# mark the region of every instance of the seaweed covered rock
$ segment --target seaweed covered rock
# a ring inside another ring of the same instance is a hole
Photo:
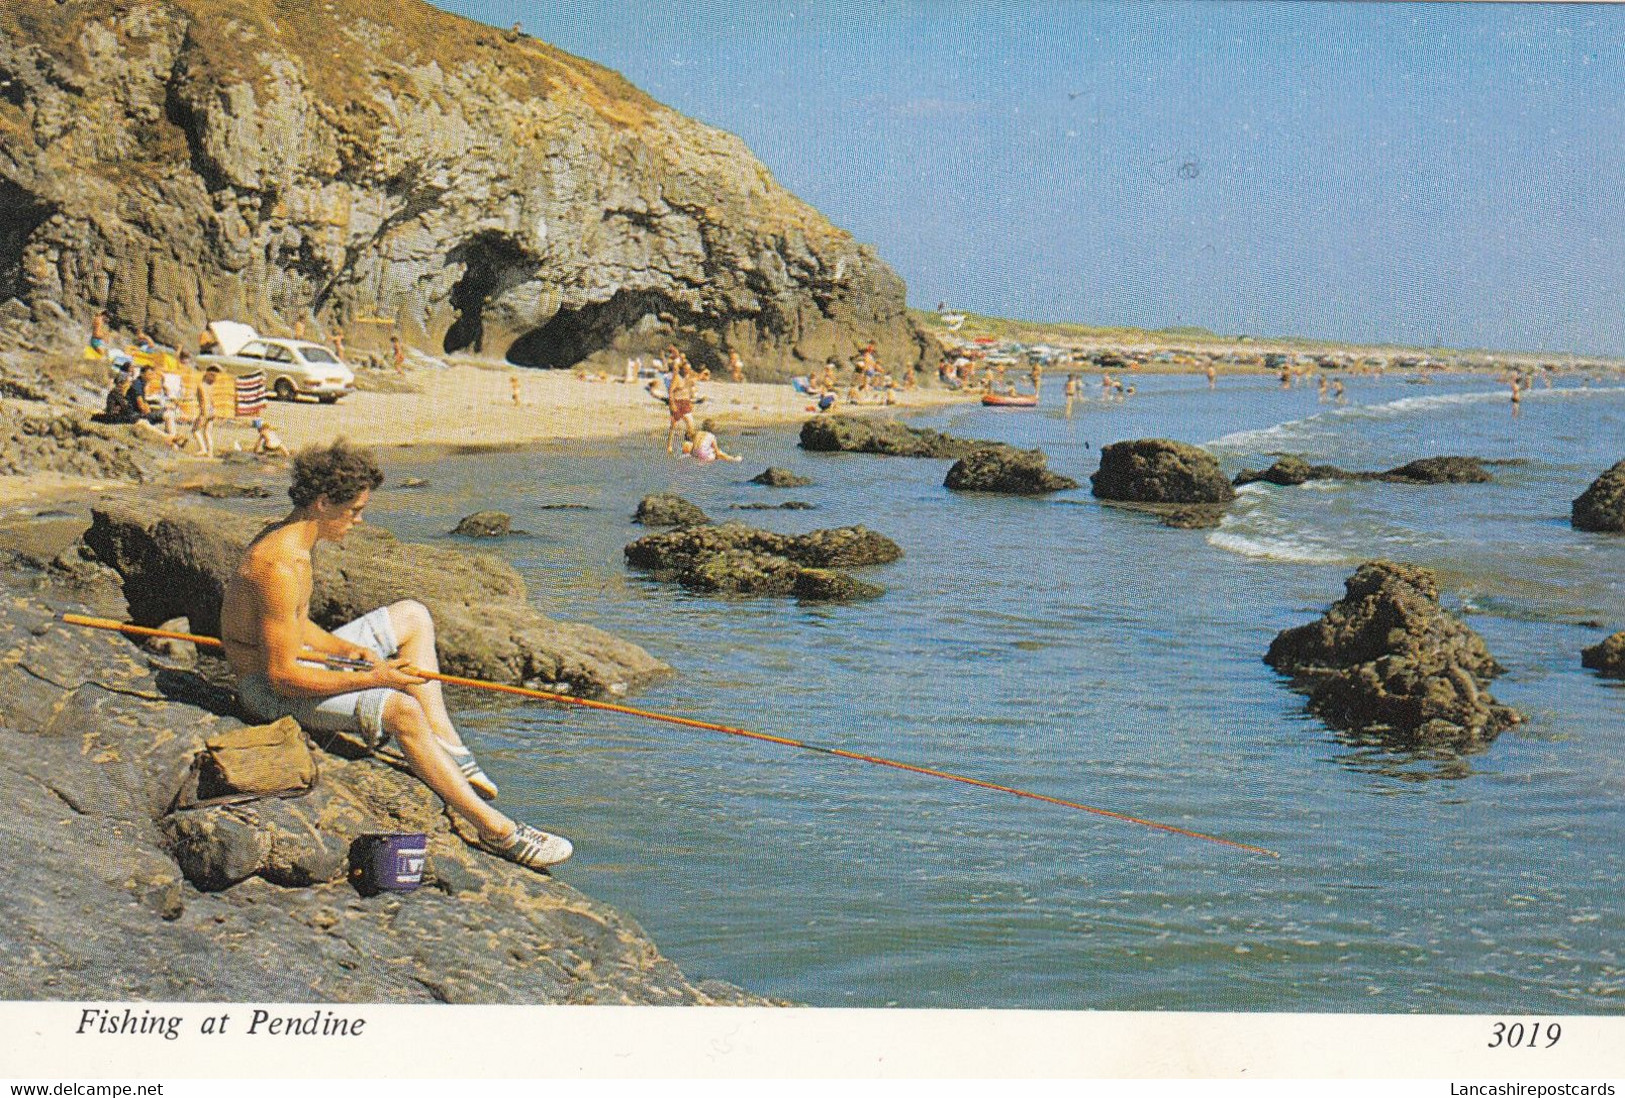
[[[511,517],[504,512],[488,510],[474,513],[463,518],[451,532],[455,535],[470,537],[502,537],[511,534]]]
[[[648,526],[670,526],[683,527],[707,525],[711,520],[701,508],[682,497],[670,494],[654,494],[641,500],[633,517],[633,522]]]
[[[951,490],[989,492],[1024,495],[1035,495],[1077,488],[1078,484],[1074,479],[1049,471],[1045,454],[1039,449],[1025,451],[1005,446],[978,449],[956,462],[947,473],[944,484]]]
[[[1334,728],[1375,735],[1403,746],[1447,747],[1458,750],[1480,750],[1500,732],[1523,719],[1516,711],[1500,704],[1488,693],[1487,683],[1504,670],[1488,652],[1480,636],[1440,607],[1436,577],[1426,568],[1378,560],[1361,566],[1346,582],[1346,594],[1317,621],[1282,631],[1271,644],[1264,662],[1293,678],[1293,686],[1309,695],[1309,708]]]
[[[27,475],[41,471],[93,478],[139,482],[149,479],[154,470],[153,458],[142,444],[155,436],[143,440],[140,427],[99,424],[81,416],[43,412],[25,414],[0,404],[0,475]]]
[[[794,595],[810,600],[878,597],[884,589],[823,570],[886,563],[900,558],[903,550],[889,539],[862,526],[814,531],[804,535],[783,535],[731,523],[717,526],[702,526],[649,535],[624,547],[628,564],[650,571],[657,579],[676,582],[694,591],[746,595]]]
[[[1591,532],[1625,532],[1625,461],[1621,461],[1603,473],[1572,503],[1571,522],[1574,529]]]
[[[536,682],[559,683],[588,694],[619,692],[669,673],[669,668],[642,649],[594,627],[549,619],[530,606],[524,581],[510,565],[493,556],[399,541],[381,528],[363,524],[350,532],[342,544],[325,545],[316,552],[310,617],[330,629],[380,606],[411,597],[426,605],[436,620],[440,664],[449,673],[510,683]],[[176,617],[187,617],[196,632],[217,636],[223,588],[261,522],[198,504],[142,505],[106,501],[94,508],[84,544],[96,559],[120,573],[132,622],[153,626]]]
[[[897,422],[845,416],[822,416],[804,422],[800,434],[800,446],[805,450],[819,452],[855,452],[892,456],[959,459],[977,449],[999,446],[996,442],[958,438],[927,429],[913,428]]]
[[[1597,671],[1605,677],[1618,678],[1625,678],[1625,630],[1614,634],[1595,645],[1585,648],[1582,652],[1582,666]]]
[[[1332,465],[1312,464],[1297,455],[1284,455],[1266,470],[1245,470],[1232,481],[1238,487],[1250,483],[1261,482],[1284,486],[1294,486],[1313,480],[1377,481],[1396,484],[1427,485],[1462,483],[1485,483],[1493,480],[1480,458],[1465,456],[1441,456],[1419,459],[1385,471],[1376,472],[1344,470]]]
[[[751,483],[772,487],[802,487],[812,485],[812,480],[788,470],[775,467],[770,467],[751,479]]]
[[[1341,479],[1347,475],[1344,471],[1334,466],[1324,465],[1312,465],[1303,458],[1293,455],[1284,455],[1268,468],[1264,470],[1244,470],[1233,479],[1233,485],[1239,487],[1250,483],[1261,482],[1281,486],[1296,486],[1315,479]]]
[[[1224,476],[1216,459],[1195,446],[1164,439],[1146,439],[1114,443],[1102,448],[1100,468],[1091,478],[1093,495],[1101,499],[1124,502],[1201,504],[1228,503],[1235,498],[1234,488]]]
[[[1479,458],[1466,456],[1440,456],[1416,460],[1381,473],[1378,478],[1388,482],[1427,485],[1465,483],[1486,483],[1493,480]]]
[[[1175,529],[1210,529],[1220,527],[1225,509],[1215,505],[1192,505],[1172,508],[1161,513],[1159,518],[1160,524]]]

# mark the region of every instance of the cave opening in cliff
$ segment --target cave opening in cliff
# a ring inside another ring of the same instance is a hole
[[[51,205],[40,200],[11,181],[0,179],[0,301],[20,296],[24,284],[22,261],[27,242],[31,236],[55,211]]]
[[[488,232],[474,237],[450,251],[447,263],[463,265],[465,272],[450,292],[449,302],[458,315],[444,336],[443,349],[447,354],[470,349],[477,353],[484,351],[484,319],[487,306],[509,290],[531,279],[539,264],[512,239],[500,233]]]
[[[697,365],[714,365],[715,354],[709,348],[679,333],[692,331],[693,326],[679,321],[688,311],[659,292],[619,290],[609,300],[573,309],[561,309],[548,323],[522,336],[510,346],[506,358],[516,365],[562,369],[569,368],[599,352],[612,351],[634,355],[658,353],[667,343],[677,343]]]

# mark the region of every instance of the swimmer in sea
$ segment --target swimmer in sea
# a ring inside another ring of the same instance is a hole
[[[702,463],[707,463],[718,460],[733,462],[743,461],[740,456],[730,455],[722,450],[716,436],[710,429],[710,420],[696,429],[690,421],[687,437],[682,446],[683,453]]]

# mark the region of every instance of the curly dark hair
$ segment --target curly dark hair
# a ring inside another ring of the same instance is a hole
[[[377,487],[384,481],[384,475],[369,451],[354,448],[342,437],[328,446],[312,446],[301,450],[294,459],[289,495],[296,507],[304,507],[314,503],[317,498],[325,495],[330,503],[348,503],[367,491]]]

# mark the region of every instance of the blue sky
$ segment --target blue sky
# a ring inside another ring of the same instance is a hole
[[[520,20],[529,33],[616,70],[672,108],[740,135],[783,184],[877,250],[907,280],[910,302],[1037,319],[1380,341],[1625,355],[1625,9],[1593,5],[1198,4],[715,0],[689,4],[607,0],[435,0],[439,6],[504,28]]]

